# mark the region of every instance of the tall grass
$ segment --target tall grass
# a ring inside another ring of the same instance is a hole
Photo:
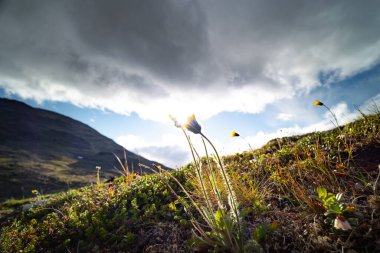
[[[173,116],[172,118],[176,126],[182,129],[189,146],[193,159],[193,166],[196,183],[199,187],[198,191],[199,195],[195,196],[176,180],[187,197],[187,199],[179,198],[190,218],[193,227],[194,237],[192,241],[195,247],[206,247],[218,252],[245,252],[248,248],[252,249],[258,245],[254,240],[246,240],[244,230],[242,215],[239,209],[239,203],[230,177],[214,145],[201,131],[201,127],[196,120],[194,115],[190,116],[185,124],[179,124]],[[206,156],[203,160],[199,155],[197,150],[194,146],[189,135],[186,130],[191,132],[201,137]],[[214,153],[213,157],[209,153],[209,147]]]

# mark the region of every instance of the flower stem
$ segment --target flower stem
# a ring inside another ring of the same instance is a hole
[[[217,158],[218,163],[220,167],[222,174],[224,180],[229,194],[231,198],[231,202],[230,200],[232,210],[233,210],[237,223],[240,244],[242,244],[242,234],[238,210],[237,207],[235,200],[235,195],[231,185],[230,182],[229,178],[226,171],[225,170],[221,160],[217,151],[215,147],[209,139],[201,132],[200,135],[210,144],[214,151]]]
[[[339,124],[336,116],[335,113],[333,113],[329,107],[324,104],[323,105],[330,113],[333,117],[335,121],[337,129],[338,127],[339,129]]]
[[[203,196],[204,197],[207,204],[208,209],[211,211],[213,211],[212,206],[210,200],[207,195],[207,194],[202,177],[200,170],[201,165],[200,162],[197,161],[195,157],[194,150],[195,150],[191,142],[190,138],[186,133],[184,129],[182,127],[183,133],[184,133],[186,137],[192,153],[193,159],[194,160],[196,173],[198,177],[200,183]]]

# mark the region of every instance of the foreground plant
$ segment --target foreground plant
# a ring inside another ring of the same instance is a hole
[[[325,215],[327,217],[326,222],[329,223],[333,223],[334,228],[342,230],[350,230],[352,229],[351,225],[347,219],[354,217],[358,218],[362,217],[362,214],[356,211],[354,205],[344,203],[341,199],[342,199],[343,193],[339,193],[335,195],[333,193],[329,193],[324,187],[318,187],[317,190],[318,195],[318,199],[322,202],[323,205],[326,210]]]
[[[238,133],[236,131],[232,131],[231,133],[231,137],[239,137],[245,141],[248,145],[250,149],[251,152],[253,152],[253,149],[248,141]]]
[[[133,166],[131,170],[129,169],[128,162],[125,148],[123,151],[123,158],[124,164],[121,160],[115,153],[114,155],[115,157],[122,169],[122,171],[121,171],[115,167],[114,167],[116,171],[117,171],[122,175],[125,180],[126,185],[130,185],[134,180],[136,177],[137,179],[137,173],[134,173],[133,168]],[[132,169],[132,173],[131,171]]]
[[[322,102],[318,100],[315,100],[313,104],[315,106],[322,106],[326,108],[333,117],[335,122],[333,122],[331,121],[335,127],[339,128],[339,124],[336,116],[334,112],[330,111],[332,110]]]
[[[188,200],[181,198],[180,199],[190,217],[194,230],[194,243],[199,247],[204,246],[211,248],[215,251],[242,252],[255,248],[258,244],[253,239],[245,243],[242,222],[242,215],[239,209],[239,204],[229,176],[215,147],[211,141],[202,133],[201,128],[194,115],[191,115],[184,124],[180,124],[172,115],[171,118],[174,122],[176,127],[181,128],[188,142],[193,158],[196,177],[200,186],[201,198],[203,201],[194,199],[192,195],[181,185],[181,187],[186,194]],[[190,137],[185,130],[201,135],[206,154],[206,167],[192,143]],[[214,152],[218,170],[214,170],[211,165],[212,158],[208,154],[206,142],[211,146]],[[200,224],[196,218],[197,212],[205,224]],[[223,187],[217,183],[219,177],[223,183]],[[216,200],[216,204],[212,202]]]

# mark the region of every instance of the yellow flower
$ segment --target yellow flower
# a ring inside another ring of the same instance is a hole
[[[317,100],[315,100],[313,104],[315,106],[323,106],[324,105],[321,101]]]
[[[232,130],[231,135],[232,137],[236,137],[240,136],[237,132],[233,131]]]
[[[201,127],[197,121],[194,114],[190,115],[187,120],[182,126],[188,130],[194,133],[195,134],[200,134],[201,132]]]
[[[33,192],[31,193],[37,195],[39,193],[38,190],[34,189],[30,192]]]

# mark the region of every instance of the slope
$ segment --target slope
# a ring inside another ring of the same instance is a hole
[[[240,205],[244,239],[251,238],[256,244],[252,247],[243,247],[245,252],[380,252],[380,189],[379,185],[380,167],[380,114],[365,117],[342,128],[273,140],[259,150],[228,156],[223,159]],[[190,206],[186,212],[183,206],[184,192],[174,180],[174,176],[201,206],[205,205],[199,193],[200,188],[194,172],[194,164],[189,164],[181,170],[170,172],[173,177],[167,174],[117,179],[113,182],[100,184],[50,196],[37,195],[32,201],[32,207],[23,213],[21,203],[8,201],[1,206],[16,208],[17,220],[5,220],[0,235],[0,248],[9,252],[67,252],[211,252],[232,252],[227,249],[189,241],[192,231],[189,212],[193,214],[212,236],[212,231]],[[205,157],[203,170],[207,171],[208,161]],[[223,236],[219,231],[213,239]],[[223,220],[219,220],[218,224],[224,225]]]
[[[0,98],[0,200],[11,197],[30,196],[32,189],[37,189],[41,192],[50,192],[86,184],[94,181],[96,173],[95,166],[101,166],[101,176],[106,177],[118,174],[113,167],[120,167],[115,159],[114,153],[123,158],[123,148],[112,140],[102,135],[90,127],[78,121],[60,114],[45,110],[34,108],[18,101]],[[152,167],[153,162],[126,150],[129,167],[138,172],[146,172],[139,165],[140,163]]]

